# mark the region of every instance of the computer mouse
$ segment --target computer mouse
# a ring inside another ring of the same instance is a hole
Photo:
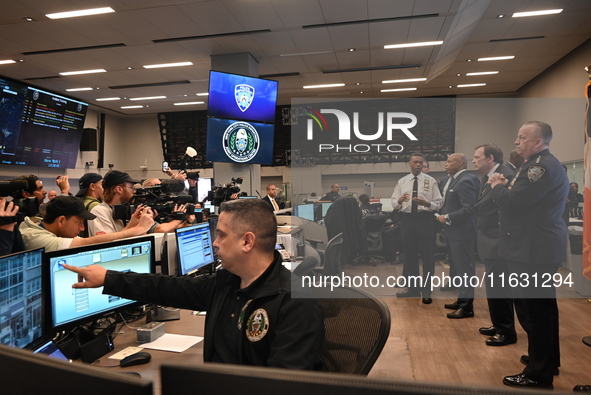
[[[126,357],[120,361],[120,365],[121,367],[125,367],[139,365],[147,363],[151,360],[151,354],[150,354],[146,352],[137,352],[137,353],[130,355]]]

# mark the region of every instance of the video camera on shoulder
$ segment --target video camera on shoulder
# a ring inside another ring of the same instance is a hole
[[[215,185],[208,193],[208,197],[204,200],[209,200],[213,205],[217,206],[221,205],[224,201],[231,200],[231,196],[235,194],[239,196],[247,196],[247,192],[240,192],[240,187],[239,185],[243,183],[243,178],[237,178],[233,177],[230,183],[223,185]]]
[[[125,222],[129,221],[132,215],[140,204],[147,206],[158,213],[154,220],[160,223],[165,223],[174,220],[184,221],[187,215],[195,215],[198,222],[202,222],[202,213],[196,208],[191,195],[179,195],[184,189],[184,181],[172,179],[170,180],[162,180],[162,184],[137,189],[133,197],[127,203],[116,205],[114,207],[113,215],[114,219],[120,219]],[[178,211],[174,211],[175,205],[185,204],[186,212]]]
[[[23,221],[25,216],[32,217],[38,215],[39,211],[39,203],[37,197],[30,197],[26,198],[22,197],[22,193],[28,188],[28,183],[24,180],[9,180],[7,181],[0,181],[0,196],[3,197],[12,196],[15,204],[19,205],[19,211],[17,215],[17,222],[19,223]]]

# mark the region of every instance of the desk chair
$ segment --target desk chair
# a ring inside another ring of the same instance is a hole
[[[362,234],[365,238],[366,248],[363,255],[365,255],[363,258],[374,266],[378,263],[383,263],[386,259],[382,256],[377,254],[382,253],[384,249],[382,234],[383,228],[387,219],[387,215],[372,215],[362,218]]]
[[[344,241],[342,233],[339,233],[330,240],[327,245],[324,255],[324,259],[322,273],[325,275],[340,275],[342,272],[341,255],[342,257],[342,246]]]
[[[308,256],[303,259],[303,261],[294,269],[293,273],[301,277],[304,276],[313,276],[315,273],[314,269],[317,267],[320,262],[315,256]]]
[[[367,292],[356,288],[341,287],[331,290],[327,288],[319,289],[317,302],[322,309],[324,322],[325,335],[323,344],[320,351],[324,371],[363,375],[367,375],[382,351],[390,332],[391,318],[388,306],[381,300],[376,298]]]

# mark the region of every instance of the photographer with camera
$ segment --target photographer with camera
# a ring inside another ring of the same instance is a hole
[[[222,204],[223,202],[237,199],[241,196],[247,196],[246,192],[240,192],[240,184],[242,184],[243,180],[242,178],[235,178],[234,176],[229,184],[221,185],[217,185],[213,187],[211,191],[208,192],[208,197],[203,201],[210,201],[213,205],[218,206]]]
[[[187,214],[187,204],[175,204],[173,208],[173,218],[171,218],[166,222],[163,223],[155,222],[155,226],[147,233],[165,233],[174,231],[174,229],[189,226],[195,222],[196,217],[193,210],[193,214]],[[152,178],[144,181],[142,185],[144,189],[160,185],[162,185],[162,181],[157,178]],[[154,210],[155,216],[158,216],[158,212]],[[182,213],[184,213],[184,219],[180,218]]]
[[[0,197],[0,256],[2,256],[25,250],[24,242],[17,226],[17,214],[20,208],[12,202],[7,202],[6,197]]]
[[[67,195],[60,195],[48,204],[46,216],[39,222],[27,217],[21,224],[19,228],[22,234],[26,249],[40,248],[44,247],[46,252],[86,245],[101,243],[144,234],[151,228],[154,222],[150,208],[139,210],[138,219],[136,225],[120,231],[86,238],[82,238],[77,235],[84,229],[84,220],[88,220],[91,224],[96,217],[87,211],[81,199]]]
[[[120,231],[126,229],[130,229],[138,225],[141,216],[145,213],[147,208],[140,205],[137,207],[126,226],[122,219],[115,219],[113,213],[114,211],[113,206],[127,202],[134,196],[135,186],[139,181],[131,178],[128,173],[116,170],[111,170],[103,177],[103,193],[104,201],[95,207],[90,211],[96,218],[95,220],[88,222],[89,234],[91,236],[107,234]]]

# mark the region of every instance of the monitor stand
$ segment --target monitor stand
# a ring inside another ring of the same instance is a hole
[[[153,305],[151,310],[148,311],[147,322],[158,322],[176,320],[180,320],[180,309],[176,308],[165,307],[156,305]]]

